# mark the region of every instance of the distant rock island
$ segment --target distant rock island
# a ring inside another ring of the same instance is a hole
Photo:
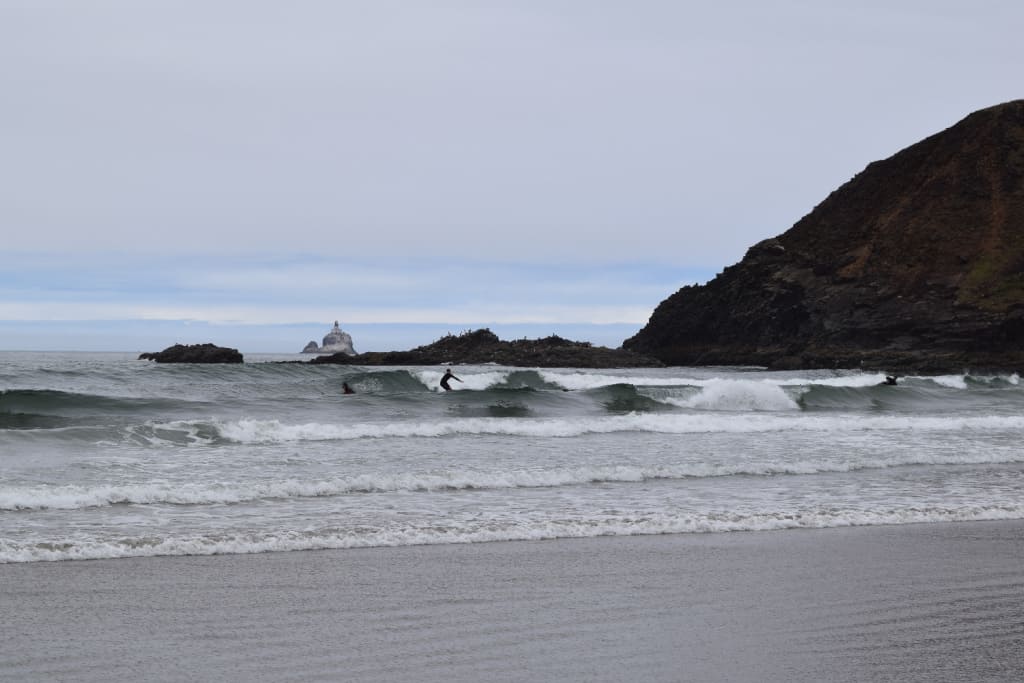
[[[865,368],[946,372],[985,368],[1013,370],[1024,369],[1024,99],[973,112],[957,124],[864,169],[830,195],[785,233],[752,246],[741,260],[704,285],[684,287],[659,304],[645,327],[623,344],[625,349],[652,356],[670,365],[744,364],[783,368]]]
[[[340,329],[338,321],[335,321],[334,326],[322,340],[322,345],[318,346],[315,341],[310,341],[301,352],[303,353],[343,353],[349,355],[356,355],[351,336]]]
[[[152,360],[158,363],[243,363],[243,355],[236,349],[217,346],[211,343],[187,345],[176,344],[159,352],[143,353],[139,355],[139,360]]]
[[[487,328],[454,335],[448,335],[431,344],[406,351],[370,352],[354,355],[340,353],[314,358],[309,362],[317,364],[398,365],[495,364],[520,367],[579,367],[584,368],[649,367],[663,365],[660,361],[626,350],[594,346],[589,343],[572,341],[556,336],[533,340],[502,341]]]

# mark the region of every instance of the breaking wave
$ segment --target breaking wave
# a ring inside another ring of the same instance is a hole
[[[842,416],[797,414],[792,417],[768,413],[745,415],[740,419],[728,414],[702,413],[632,413],[600,417],[592,417],[510,420],[499,418],[463,418],[440,422],[329,424],[320,423],[288,424],[275,420],[242,420],[204,425],[225,440],[240,443],[276,443],[373,438],[434,437],[454,435],[495,435],[541,437],[567,437],[624,432],[645,432],[675,434],[718,432],[729,433],[752,433],[778,431],[851,432],[889,430],[943,432],[967,430],[988,431],[1024,429],[1024,416],[947,417],[884,415],[850,418]],[[190,423],[166,424],[167,429],[182,429],[194,433],[205,431],[201,427]]]

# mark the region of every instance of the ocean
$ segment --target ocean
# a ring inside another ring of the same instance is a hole
[[[169,365],[137,360],[136,354],[0,352],[0,564],[152,556],[232,554],[654,534],[716,534],[760,530],[1022,519],[1024,515],[1024,390],[1017,375],[908,376],[887,387],[881,374],[846,370],[777,372],[728,367],[607,370],[456,366],[452,393],[439,389],[444,367],[359,367],[304,364],[301,356],[249,355],[242,365]],[[343,381],[357,393],[343,395]]]

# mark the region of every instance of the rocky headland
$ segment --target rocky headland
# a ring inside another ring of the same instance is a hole
[[[454,335],[447,335],[436,342],[407,351],[369,352],[353,355],[340,353],[314,358],[309,362],[314,364],[391,365],[495,364],[519,367],[566,367],[599,368],[647,367],[663,365],[660,361],[631,351],[594,346],[589,343],[572,341],[556,336],[532,340],[527,339],[503,341],[487,328]]]
[[[244,359],[242,354],[236,349],[217,346],[211,343],[188,345],[176,344],[159,352],[149,352],[140,354],[139,360],[150,360],[160,363],[243,363]]]
[[[868,167],[836,190],[785,233],[752,246],[743,259],[703,285],[684,287],[659,304],[645,327],[623,344],[624,348],[675,365],[758,365],[776,369],[845,367],[908,372],[959,372],[966,369],[1017,370],[1024,368],[1024,99],[974,112],[955,125]]]

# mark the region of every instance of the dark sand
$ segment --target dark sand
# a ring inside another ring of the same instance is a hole
[[[295,681],[1024,681],[1024,522],[994,522],[817,530],[621,538],[286,553],[240,556],[158,558],[0,565],[0,680]]]

